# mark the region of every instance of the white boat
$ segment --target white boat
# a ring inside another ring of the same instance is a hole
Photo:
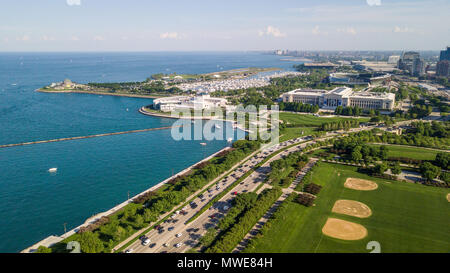
[[[208,144],[206,143],[200,143],[200,145],[205,146]]]
[[[51,168],[47,171],[51,173],[56,173],[58,169],[56,168]]]
[[[227,140],[230,144],[233,140],[233,138],[228,138]]]
[[[220,129],[222,128],[217,124],[215,124],[215,128]]]

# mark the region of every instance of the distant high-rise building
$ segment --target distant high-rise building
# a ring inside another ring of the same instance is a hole
[[[425,74],[425,63],[423,59],[421,58],[417,58],[413,60],[412,68],[411,75],[416,76],[421,76]]]
[[[448,60],[443,60],[439,62],[438,61],[436,68],[436,75],[442,77],[450,77],[450,61]]]
[[[390,56],[388,60],[388,64],[398,64],[399,60],[400,60],[400,56],[398,56],[392,55],[394,56]]]
[[[450,47],[447,47],[446,50],[442,50],[440,53],[440,61],[446,61],[444,60],[450,61]]]
[[[424,60],[420,58],[420,54],[418,52],[414,52],[410,51],[411,52],[404,52],[398,63],[398,65],[399,69],[406,70],[413,76],[421,76],[425,74],[425,65],[426,67]]]

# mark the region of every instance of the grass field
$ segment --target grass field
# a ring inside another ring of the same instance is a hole
[[[320,167],[313,172],[313,183],[321,184],[323,188],[316,201],[316,206],[308,208],[293,202],[288,203],[288,207],[283,216],[274,221],[266,234],[257,242],[255,252],[270,253],[333,252],[348,252],[367,253],[371,251],[366,249],[368,241],[376,241],[380,243],[382,252],[450,252],[450,233],[447,229],[450,225],[450,204],[445,197],[450,190],[446,189],[372,178],[356,172],[356,168],[334,164],[321,163]],[[366,238],[356,241],[347,241],[336,239],[323,235],[321,230],[329,216],[361,224],[367,228],[369,234]],[[340,199],[356,200],[364,203],[371,208],[373,215],[364,219],[332,213],[333,204]],[[354,177],[368,179],[377,182],[379,186],[377,190],[364,192],[344,188],[343,184],[348,177]]]
[[[280,142],[283,142],[288,140],[297,138],[299,137],[311,135],[314,131],[315,129],[312,127],[295,127],[293,128],[285,128],[284,131],[280,137]]]
[[[318,127],[324,123],[334,122],[348,119],[349,118],[337,117],[317,117],[312,115],[291,113],[281,112],[279,115],[280,120],[288,124],[293,124],[301,126],[314,126]],[[361,122],[365,122],[369,121],[369,118],[359,118],[357,119]]]
[[[409,147],[397,145],[389,145],[388,147],[387,145],[388,151],[388,156],[391,157],[406,157],[414,159],[425,160],[435,160],[436,154],[440,152],[439,151],[427,149],[417,147]],[[379,146],[377,145],[370,145],[373,146]]]

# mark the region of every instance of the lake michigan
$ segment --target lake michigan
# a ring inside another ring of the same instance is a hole
[[[199,141],[176,141],[172,139],[170,129],[141,133],[129,134],[0,149],[0,252],[17,252],[51,235],[64,234],[64,222],[69,230],[81,224],[92,215],[105,211],[167,178],[227,146],[227,141],[210,141],[207,146],[201,146]],[[281,57],[253,52],[157,52],[153,53],[0,53],[0,145],[122,131],[170,126],[176,120],[146,116],[137,112],[139,108],[153,101],[149,99],[106,96],[84,94],[53,94],[34,92],[37,88],[68,78],[78,83],[99,82],[142,81],[156,73],[204,73],[248,67],[278,67],[284,69],[292,69],[293,62],[281,61]],[[48,172],[49,168],[59,168],[55,175]]]

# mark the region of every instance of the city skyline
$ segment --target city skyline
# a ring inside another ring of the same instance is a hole
[[[440,50],[448,45],[450,18],[446,16],[450,6],[450,1],[428,1],[351,0],[338,4],[334,1],[323,1],[319,4],[309,0],[303,1],[286,0],[274,2],[264,1],[228,1],[224,3],[201,1],[190,3],[179,1],[172,1],[170,5],[153,1],[143,2],[131,1],[56,0],[38,1],[21,0],[3,4],[4,8],[0,12],[0,51],[229,51],[287,49],[310,50]]]

